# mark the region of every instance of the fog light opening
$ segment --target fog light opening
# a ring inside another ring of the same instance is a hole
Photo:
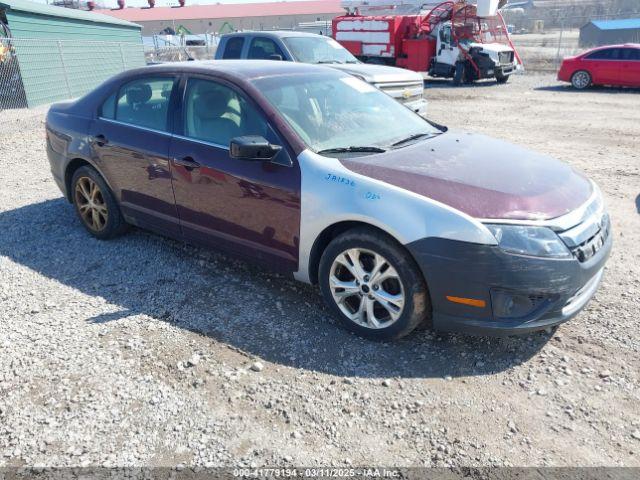
[[[527,317],[534,313],[547,299],[545,296],[539,295],[524,294],[500,290],[492,290],[491,295],[492,305],[494,317],[498,319],[522,319]]]

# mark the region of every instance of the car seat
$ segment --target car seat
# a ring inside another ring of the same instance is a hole
[[[230,139],[240,135],[239,125],[224,115],[233,113],[229,105],[234,95],[230,89],[214,86],[207,88],[206,84],[200,84],[197,93],[193,95],[187,110],[187,132],[190,137],[208,141],[220,145],[228,146]]]

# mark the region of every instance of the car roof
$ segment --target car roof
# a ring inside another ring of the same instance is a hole
[[[345,74],[326,66],[316,65],[303,63],[268,60],[208,60],[203,61],[173,62],[147,66],[125,72],[122,76],[134,76],[146,73],[190,73],[211,74],[234,78],[244,81],[250,81],[258,78],[285,75],[305,75],[317,73],[322,74],[334,74],[338,76],[344,76]]]
[[[624,44],[619,44],[605,45],[591,48],[584,53],[587,53],[600,50],[614,48],[636,48],[640,49],[640,44],[638,43],[628,43]]]
[[[237,32],[225,34],[221,36],[221,38],[230,37],[254,36],[258,36],[270,38],[277,38],[300,37],[322,37],[324,36],[313,33],[294,31],[244,31],[242,32]],[[330,38],[329,36],[324,38]]]

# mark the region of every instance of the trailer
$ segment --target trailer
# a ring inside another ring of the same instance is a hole
[[[500,5],[498,0],[480,0],[475,4],[465,1],[446,1],[423,10],[424,2],[414,2],[408,0],[392,3],[383,0],[378,2],[366,1],[360,9],[355,1],[342,2],[347,13],[334,19],[332,25],[334,38],[363,62],[392,65],[426,73],[433,77],[452,78],[456,84],[467,83],[482,79],[495,78],[498,83],[505,83],[511,74],[524,66],[510,39],[508,29],[498,9]],[[414,4],[413,12],[407,8]],[[393,14],[398,11],[404,12],[400,14]]]

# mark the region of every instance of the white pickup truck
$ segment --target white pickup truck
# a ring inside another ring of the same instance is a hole
[[[394,67],[362,63],[336,41],[328,37],[307,33],[288,31],[252,31],[227,34],[222,36],[216,52],[215,59],[263,59],[280,60],[316,64],[324,64],[359,78],[375,86],[415,112],[421,115],[426,114],[427,101],[423,98],[424,80],[420,73]]]

